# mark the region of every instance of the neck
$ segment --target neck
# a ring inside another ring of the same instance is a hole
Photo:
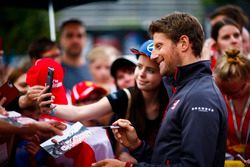
[[[181,62],[180,65],[183,66],[197,62],[201,60],[201,57],[199,57],[195,56],[192,52],[192,50],[188,50],[187,52],[182,53],[181,57],[181,61],[179,62]]]
[[[83,58],[80,56],[73,58],[68,56],[64,54],[62,57],[62,62],[66,64],[74,67],[78,67],[84,64],[85,63]]]
[[[157,96],[159,92],[159,90],[155,90],[157,91],[143,92],[142,92],[144,99],[146,111],[147,118],[150,120],[153,120],[157,118],[159,114],[159,102],[157,98]]]

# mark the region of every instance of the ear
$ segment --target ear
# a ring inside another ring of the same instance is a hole
[[[189,42],[189,37],[185,35],[182,35],[180,38],[178,43],[179,43],[180,48],[182,52],[186,52],[189,48],[190,46],[191,48],[190,40]]]

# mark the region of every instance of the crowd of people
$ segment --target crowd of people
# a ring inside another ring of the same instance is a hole
[[[6,96],[0,91],[0,117],[8,117],[9,111],[15,111],[32,120],[24,122],[18,127],[0,118],[0,161],[1,166],[45,166],[104,167],[155,167],[159,166],[180,167],[225,167],[230,160],[241,160],[241,166],[250,166],[250,38],[248,30],[248,17],[240,7],[232,5],[226,5],[217,9],[210,15],[211,27],[210,38],[205,39],[203,28],[197,18],[187,13],[175,12],[152,21],[148,29],[151,38],[143,42],[139,48],[131,48],[131,55],[123,56],[116,47],[106,45],[94,46],[85,60],[81,54],[86,44],[87,37],[85,24],[78,20],[72,19],[63,22],[60,28],[60,37],[59,44],[46,38],[42,38],[32,42],[27,50],[31,60],[26,62],[6,76],[2,83],[9,82],[13,83],[20,93],[10,103],[6,104]],[[99,133],[86,138],[78,145],[67,152],[59,158],[55,159],[40,147],[41,143],[56,135],[61,135],[68,125],[79,121],[88,128],[91,133]],[[53,68],[53,79],[51,92],[47,84],[48,68]],[[111,126],[116,128],[102,129]]]

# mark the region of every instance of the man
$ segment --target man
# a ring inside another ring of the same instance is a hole
[[[81,54],[85,46],[86,40],[86,28],[84,24],[80,21],[79,20],[71,19],[72,20],[65,21],[62,25],[60,29],[61,34],[60,39],[60,44],[63,50],[62,61],[62,66],[64,70],[65,75],[64,80],[64,84],[67,90],[71,90],[74,85],[79,82],[86,80],[91,80],[91,76],[89,72],[87,64],[81,56]]]
[[[202,61],[200,55],[204,38],[204,33],[200,24],[195,17],[184,13],[172,13],[172,14],[152,22],[149,29],[154,41],[154,48],[151,57],[155,62],[159,64],[161,75],[175,76],[172,85],[175,86],[175,92],[171,98],[160,128],[157,137],[155,145],[153,149],[152,157],[144,163],[142,162],[134,165],[116,160],[104,160],[92,165],[93,167],[104,166],[108,167],[113,166],[129,167],[130,166],[143,166],[194,167],[223,167],[225,154],[227,123],[227,113],[225,104],[222,95],[214,82],[211,73],[209,61]],[[116,137],[120,143],[128,147],[133,156],[140,162],[141,157],[146,157],[150,152],[145,142],[140,140],[137,136],[134,128],[128,120],[119,120],[112,125],[118,125],[122,127],[113,131]]]

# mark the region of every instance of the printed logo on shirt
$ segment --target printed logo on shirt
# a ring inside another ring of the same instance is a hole
[[[53,83],[52,89],[53,88],[58,88],[62,86],[63,85],[62,82],[58,81],[60,80],[55,80],[54,78]]]
[[[192,111],[205,112],[214,112],[214,109],[207,107],[192,107],[191,109]]]
[[[175,100],[171,108],[173,111],[175,109],[177,105],[180,101],[179,99],[177,100]]]

